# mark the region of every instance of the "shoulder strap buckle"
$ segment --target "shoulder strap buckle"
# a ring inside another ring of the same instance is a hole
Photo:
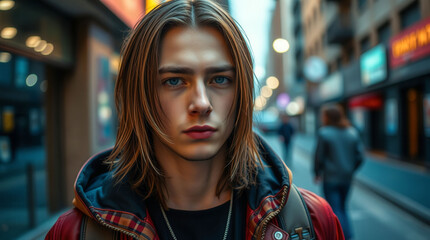
[[[286,204],[278,216],[279,221],[281,228],[290,234],[290,240],[315,240],[315,233],[312,224],[311,218],[306,205],[300,193],[297,189],[295,185],[292,185],[290,191],[288,199]]]

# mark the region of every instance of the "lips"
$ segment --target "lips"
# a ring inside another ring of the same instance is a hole
[[[217,130],[217,129],[207,125],[203,125],[205,126],[194,126],[185,130],[184,133],[190,137],[194,139],[206,139],[211,137]]]

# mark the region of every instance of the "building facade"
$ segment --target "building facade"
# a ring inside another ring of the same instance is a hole
[[[115,138],[116,121],[113,97],[113,87],[118,68],[120,46],[128,31],[134,23],[133,18],[121,18],[121,9],[127,11],[129,17],[135,14],[136,19],[145,12],[144,1],[70,1],[66,0],[50,1],[15,0],[0,2],[0,187],[2,207],[0,207],[0,239],[14,239],[31,229],[37,227],[56,213],[72,205],[74,179],[80,168],[89,156],[113,144]]]
[[[314,127],[319,127],[318,115],[321,105],[335,102],[343,105],[351,122],[361,133],[369,161],[365,165],[360,174],[360,178],[382,192],[389,192],[392,199],[400,199],[400,205],[404,206],[414,204],[419,207],[407,208],[428,221],[430,207],[429,195],[425,193],[430,166],[430,106],[430,44],[430,2],[423,0],[357,0],[337,1],[333,0],[319,1],[301,1],[302,27],[305,40],[303,56],[305,62],[311,57],[316,56],[322,59],[327,67],[327,73],[319,82],[311,81],[305,76],[308,93],[306,118],[316,119]]]

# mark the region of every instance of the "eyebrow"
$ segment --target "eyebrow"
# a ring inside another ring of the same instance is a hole
[[[159,74],[169,73],[186,74],[193,74],[194,70],[191,68],[179,66],[165,66],[158,69]],[[206,74],[211,74],[215,73],[232,71],[235,72],[235,68],[231,65],[221,65],[219,66],[215,66],[204,69]]]

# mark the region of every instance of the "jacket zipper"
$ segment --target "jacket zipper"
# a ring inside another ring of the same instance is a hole
[[[99,215],[95,214],[96,218],[103,226],[119,232],[129,236],[135,239],[138,239],[137,235],[134,234],[127,231],[110,225],[104,222],[102,218]]]
[[[277,215],[278,215],[281,210],[282,210],[285,205],[285,202],[287,194],[288,189],[286,186],[283,191],[283,193],[281,201],[281,205],[282,207],[271,213],[263,220],[262,225],[262,229],[263,227],[261,234],[261,238],[259,239],[263,240],[265,235],[267,226],[270,221]]]

